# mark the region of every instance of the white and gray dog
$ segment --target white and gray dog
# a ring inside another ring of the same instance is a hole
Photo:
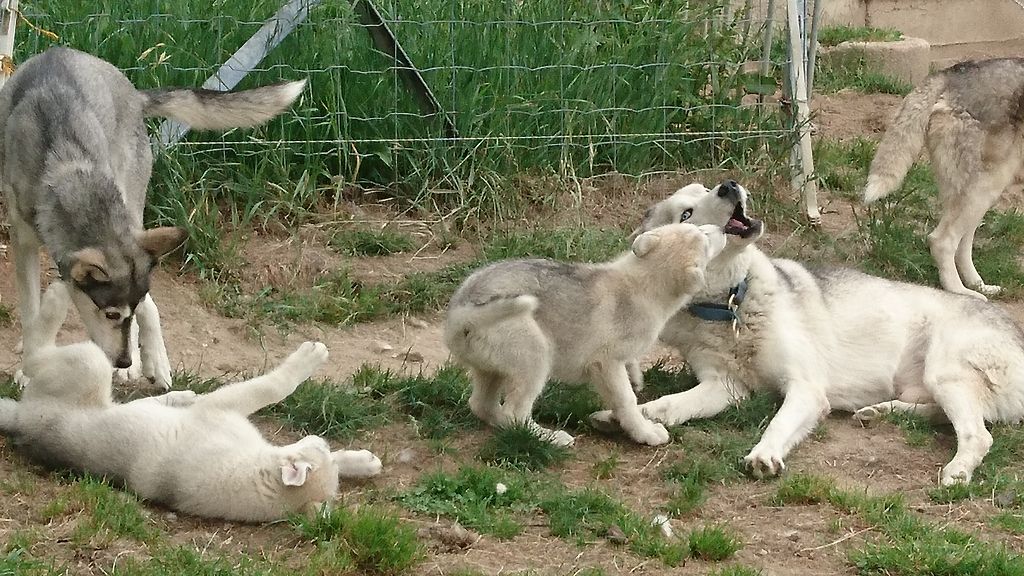
[[[761,222],[746,215],[747,191],[732,180],[709,190],[699,184],[688,185],[646,211],[640,232],[682,221],[721,227],[729,239],[724,250],[707,264],[705,287],[694,298],[694,304],[676,314],[666,325],[659,338],[679,351],[700,382],[696,387],[640,405],[645,416],[668,425],[713,416],[759,389],[775,390],[784,396],[783,404],[745,460],[756,475],[779,473],[790,450],[803,440],[831,409],[853,412],[857,419],[868,420],[890,411],[909,411],[950,420],[957,435],[957,453],[941,472],[943,485],[968,481],[993,442],[984,422],[1015,422],[1024,418],[1024,335],[999,307],[972,297],[870,276],[848,268],[812,269],[792,260],[769,258],[754,245],[764,230]],[[591,416],[598,428],[614,425],[615,414],[601,411]]]
[[[89,334],[119,369],[133,367],[133,376],[144,375],[166,389],[170,384],[170,365],[161,332],[157,308],[149,294],[150,278],[158,258],[184,243],[186,231],[172,227],[143,229],[143,214],[153,158],[143,118],[153,116],[174,118],[200,129],[220,129],[257,125],[281,113],[302,92],[305,80],[236,92],[217,92],[195,89],[137,90],[118,69],[101,59],[67,48],[55,46],[21,64],[0,93],[0,186],[5,194],[17,272],[20,317],[23,326],[38,314],[40,289],[39,246],[45,246],[66,284]]]

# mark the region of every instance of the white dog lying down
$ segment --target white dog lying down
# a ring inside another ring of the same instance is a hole
[[[679,221],[722,226],[729,238],[726,248],[707,265],[706,290],[694,297],[694,303],[724,302],[744,283],[745,295],[733,309],[739,331],[734,333],[732,322],[701,319],[693,307],[681,310],[664,328],[659,338],[678,349],[700,382],[696,387],[640,405],[646,416],[669,425],[715,415],[757,389],[774,389],[785,396],[783,405],[745,460],[757,475],[782,471],[785,457],[831,409],[854,412],[854,417],[866,421],[890,411],[913,411],[934,417],[945,415],[956,429],[957,453],[942,471],[942,484],[967,482],[993,443],[984,421],[1020,421],[1024,415],[1024,334],[998,307],[971,297],[874,277],[849,269],[811,270],[792,260],[770,259],[752,244],[763,234],[761,222],[745,217],[747,191],[731,180],[710,191],[700,184],[688,185],[647,211],[641,231]],[[612,414],[600,411],[591,416],[598,428],[614,423]]]
[[[445,341],[455,359],[469,369],[473,390],[469,403],[474,414],[494,426],[525,422],[559,445],[570,445],[574,439],[568,433],[540,428],[532,419],[532,406],[550,378],[568,382],[591,381],[633,440],[650,445],[663,444],[670,439],[665,427],[645,418],[638,409],[628,370],[655,342],[663,324],[703,286],[705,263],[726,245],[720,227],[710,225],[705,231],[687,224],[660,228],[636,237],[630,250],[611,262],[596,264],[568,264],[544,260],[511,260],[495,263],[471,274],[452,297],[446,318]]]
[[[24,337],[33,339],[25,349],[35,352],[26,359],[24,370],[30,381],[19,402],[0,398],[0,432],[13,438],[15,446],[45,465],[106,476],[120,481],[141,497],[193,515],[240,521],[273,521],[294,513],[310,513],[335,497],[340,477],[371,477],[381,472],[381,461],[367,450],[331,452],[326,440],[310,435],[289,446],[271,446],[246,418],[255,411],[284,399],[323,364],[329,353],[322,343],[305,342],[278,367],[262,377],[227,385],[204,395],[182,390],[118,405],[111,400],[112,365],[100,348],[90,341],[56,347],[54,339],[67,313],[69,298],[65,285],[55,281],[46,292],[37,322]]]

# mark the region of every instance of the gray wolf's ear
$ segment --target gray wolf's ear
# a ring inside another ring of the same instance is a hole
[[[303,486],[307,477],[307,472],[314,467],[311,463],[304,461],[295,461],[293,462],[287,462],[281,465],[281,476],[283,484],[287,486]]]
[[[656,246],[660,240],[660,236],[653,232],[645,232],[638,235],[632,244],[632,253],[638,258],[642,258],[648,254]]]
[[[77,284],[86,284],[90,282],[109,282],[108,264],[104,255],[99,249],[93,248],[85,248],[72,253],[70,257],[70,275],[73,281]]]
[[[654,211],[653,207],[647,209],[644,213],[640,226],[637,228],[629,235],[628,240],[632,242],[641,234],[645,232],[649,229],[648,223]]]
[[[140,246],[154,258],[159,258],[177,248],[183,244],[188,234],[185,229],[178,227],[160,227],[143,231],[137,234],[136,238]]]

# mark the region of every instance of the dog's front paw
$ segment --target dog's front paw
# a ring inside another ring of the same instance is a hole
[[[328,357],[328,349],[323,343],[317,342],[304,342],[300,347],[287,358],[281,367],[294,375],[295,379],[301,382],[307,379],[315,373],[326,361]]]
[[[641,444],[652,446],[658,446],[669,442],[670,436],[664,425],[658,423],[645,420],[633,429],[628,431],[630,437],[635,441]]]
[[[142,349],[140,366],[141,376],[147,379],[160,388],[166,390],[170,389],[172,382],[172,377],[170,363],[165,349],[159,347],[155,350],[148,346],[143,345]]]
[[[611,410],[603,410],[592,413],[589,417],[589,422],[592,427],[602,433],[613,433],[620,432],[622,429],[618,421]]]
[[[29,377],[25,375],[21,369],[18,369],[15,373],[13,378],[16,385],[18,386],[19,390],[24,390],[28,385],[30,381]]]
[[[776,450],[763,448],[759,446],[755,446],[755,448],[744,458],[744,462],[753,476],[759,479],[768,476],[775,476],[784,471],[785,467],[782,453]]]
[[[366,478],[377,476],[382,470],[382,462],[376,455],[367,450],[355,450],[353,451],[342,451],[336,455],[336,461],[339,467],[339,476],[347,478]]]
[[[944,467],[941,476],[941,485],[948,486],[959,484],[966,484],[970,482],[972,477],[972,471],[961,465],[952,463]]]
[[[991,285],[983,283],[982,284],[971,286],[971,288],[982,294],[986,296],[993,296],[997,295],[1001,293],[1003,289],[1000,285]]]
[[[542,438],[555,446],[570,447],[574,445],[575,439],[573,436],[562,430],[552,430],[547,432],[543,433]]]
[[[855,411],[852,416],[853,419],[864,423],[871,422],[879,419],[884,413],[874,405],[864,407]]]

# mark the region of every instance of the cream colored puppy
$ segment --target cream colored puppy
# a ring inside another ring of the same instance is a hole
[[[656,228],[635,238],[631,250],[611,262],[596,264],[570,264],[538,259],[502,261],[483,268],[468,277],[449,302],[444,338],[455,360],[468,368],[474,389],[469,402],[472,412],[493,427],[525,422],[555,444],[570,445],[575,439],[569,434],[540,427],[532,419],[532,406],[549,379],[571,382],[591,381],[630,437],[641,444],[658,445],[670,440],[665,427],[648,419],[639,411],[627,368],[653,345],[666,321],[704,287],[705,264],[725,247],[725,237],[719,225],[700,229],[687,223]]]
[[[23,369],[30,380],[20,401],[0,398],[0,430],[32,458],[51,467],[66,468],[116,479],[143,498],[189,514],[241,521],[273,521],[297,512],[308,514],[335,497],[340,477],[369,477],[381,472],[380,460],[367,450],[331,452],[326,440],[310,435],[289,446],[270,445],[246,418],[252,413],[287,397],[325,362],[329,353],[322,343],[305,342],[271,373],[247,381],[230,384],[202,396],[190,391],[176,391],[119,405],[111,400],[112,365],[101,349],[90,341],[56,347],[54,338],[66,315],[69,299],[67,288],[57,281],[46,292],[38,321],[29,324],[25,336],[30,354]]]

